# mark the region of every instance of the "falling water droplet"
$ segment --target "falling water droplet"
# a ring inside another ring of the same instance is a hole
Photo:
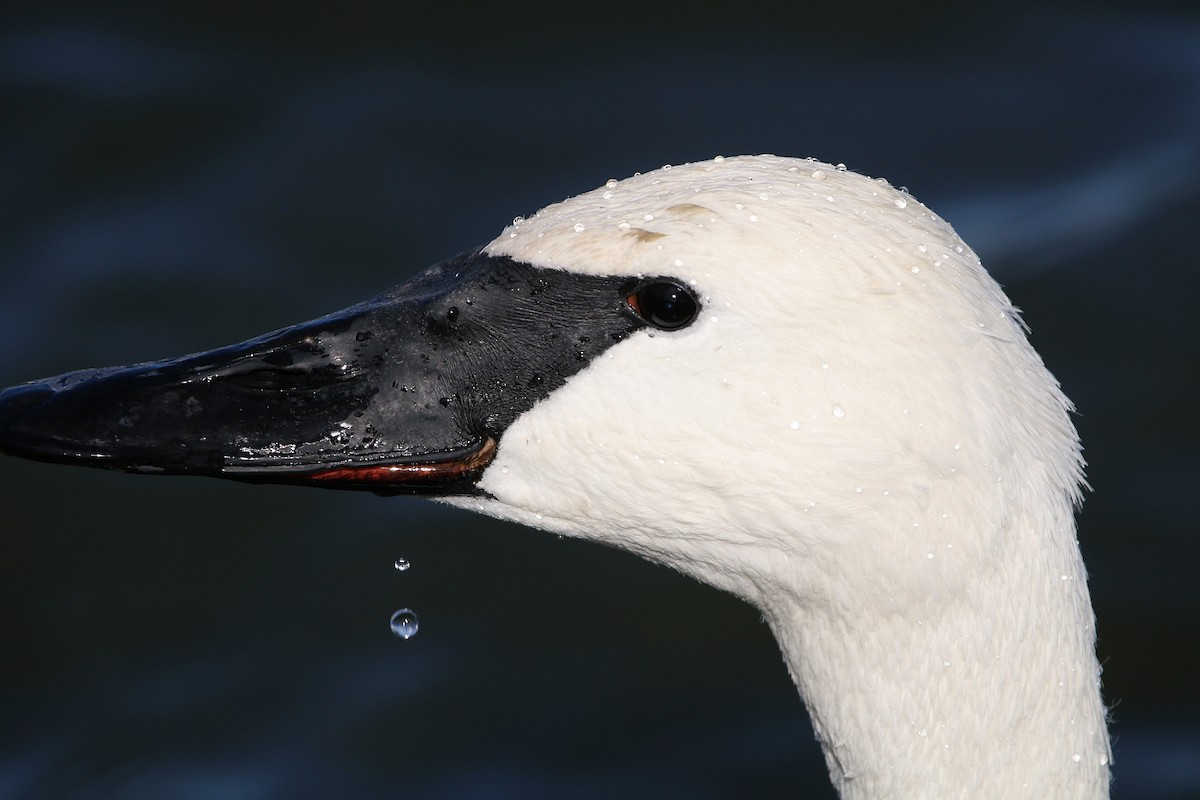
[[[397,611],[392,615],[390,623],[393,633],[403,639],[407,640],[416,634],[419,627],[419,621],[416,614],[410,609],[404,608]]]
[[[411,567],[411,563],[408,560],[401,558],[395,560],[394,565],[396,570],[401,571],[406,571]]]

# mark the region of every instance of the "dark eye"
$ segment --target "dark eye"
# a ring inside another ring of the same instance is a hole
[[[644,320],[651,325],[663,330],[674,330],[682,328],[693,322],[699,311],[699,303],[692,291],[674,280],[664,279],[655,279],[638,285],[626,298],[628,305]]]

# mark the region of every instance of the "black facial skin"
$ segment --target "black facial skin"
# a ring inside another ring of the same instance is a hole
[[[642,317],[634,291],[645,293],[646,282],[544,269],[477,251],[443,262],[384,295],[341,312],[229,347],[170,360],[119,368],[81,371],[18,386],[0,393],[0,452],[33,459],[138,472],[204,475],[256,482],[295,483],[397,494],[469,494],[491,459],[500,436],[514,420],[609,348],[651,323]]]

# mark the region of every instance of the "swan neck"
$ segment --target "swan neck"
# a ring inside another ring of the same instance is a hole
[[[1094,648],[1094,621],[1077,546],[1075,561],[1066,569],[1049,570],[1035,558],[982,575],[957,597],[909,609],[864,613],[865,603],[854,604],[843,613],[828,605],[796,601],[767,614],[811,718],[834,783],[845,800],[876,800],[880,798],[1057,798],[1064,800],[1108,797],[1111,757]]]

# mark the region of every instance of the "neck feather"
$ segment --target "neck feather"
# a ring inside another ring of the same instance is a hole
[[[953,598],[873,615],[860,602],[840,613],[836,608],[794,598],[772,608],[767,614],[821,741],[832,777],[843,798],[1107,798],[1111,757],[1094,650],[1094,618],[1070,518],[1055,530],[1037,530],[1017,524],[1009,533],[1007,551],[992,570],[980,572]]]

